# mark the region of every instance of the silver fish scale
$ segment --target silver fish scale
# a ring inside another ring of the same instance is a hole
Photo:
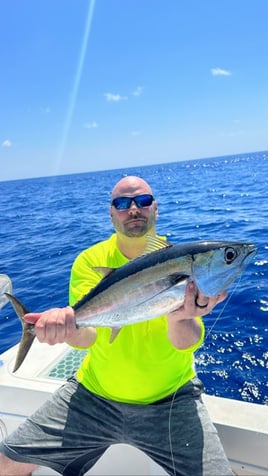
[[[198,289],[208,296],[215,296],[225,290],[243,270],[252,254],[256,251],[252,244],[240,244],[227,242],[219,247],[214,243],[202,243],[202,253],[182,255],[182,249],[192,250],[198,248],[196,244],[194,246],[176,245],[172,247],[152,252],[149,256],[140,257],[117,269],[121,279],[116,276],[117,270],[113,272],[109,282],[109,276],[105,278],[105,288],[102,282],[75,307],[76,323],[78,327],[97,326],[117,327],[158,317],[170,312],[181,306],[184,300],[186,283],[189,279],[194,281]],[[226,250],[229,250],[229,262],[226,257]],[[143,259],[146,265],[145,269],[141,266]],[[138,259],[138,266],[135,265]],[[127,274],[130,269],[131,273]]]

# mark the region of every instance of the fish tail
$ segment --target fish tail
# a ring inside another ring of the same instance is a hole
[[[13,372],[17,371],[23,362],[27,354],[30,349],[35,337],[34,326],[33,324],[27,323],[24,319],[25,314],[29,313],[28,309],[19,301],[16,297],[9,293],[4,293],[12,305],[14,309],[22,324],[23,332],[21,340],[19,346],[14,367]]]

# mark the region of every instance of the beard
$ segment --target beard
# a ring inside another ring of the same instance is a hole
[[[140,216],[133,216],[124,223],[119,222],[115,219],[113,220],[113,224],[116,231],[128,237],[141,237],[147,234],[149,230],[153,227],[154,223],[154,219],[152,216],[148,217]]]
[[[148,231],[148,229],[147,222],[143,222],[143,223],[140,221],[136,223],[134,222],[127,224],[123,227],[124,229],[124,234],[129,237],[141,237],[145,235]]]

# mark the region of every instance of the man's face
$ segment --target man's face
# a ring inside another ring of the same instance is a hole
[[[132,199],[129,208],[121,210],[116,208],[115,206],[111,206],[110,212],[113,224],[116,231],[128,237],[141,237],[147,234],[150,230],[154,229],[157,216],[157,204],[154,200],[149,206],[139,207]],[[151,195],[152,193],[148,185],[142,181],[130,183],[126,180],[120,186],[113,191],[112,199],[120,197],[134,197],[142,195]]]
[[[149,207],[139,208],[132,201],[130,208],[126,210],[118,210],[114,209],[112,213],[112,220],[115,230],[129,237],[139,237],[143,236],[149,232],[155,225],[156,214],[155,213],[155,201]]]

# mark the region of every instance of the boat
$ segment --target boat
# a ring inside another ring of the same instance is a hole
[[[18,344],[12,347],[0,355],[0,441],[20,424],[30,414],[34,411],[69,377],[75,372],[86,352],[70,348],[67,344],[59,344],[52,346],[42,343],[35,339],[26,360],[17,372],[13,374],[13,370]],[[235,474],[243,476],[268,475],[268,406],[242,401],[204,394],[204,399],[211,417],[217,429],[224,448]],[[137,449],[125,444],[118,444],[111,446],[90,471],[85,474],[90,475],[102,475],[163,476],[167,474],[164,470],[146,455]],[[47,476],[59,473],[44,467],[40,467],[32,475],[37,476]]]

